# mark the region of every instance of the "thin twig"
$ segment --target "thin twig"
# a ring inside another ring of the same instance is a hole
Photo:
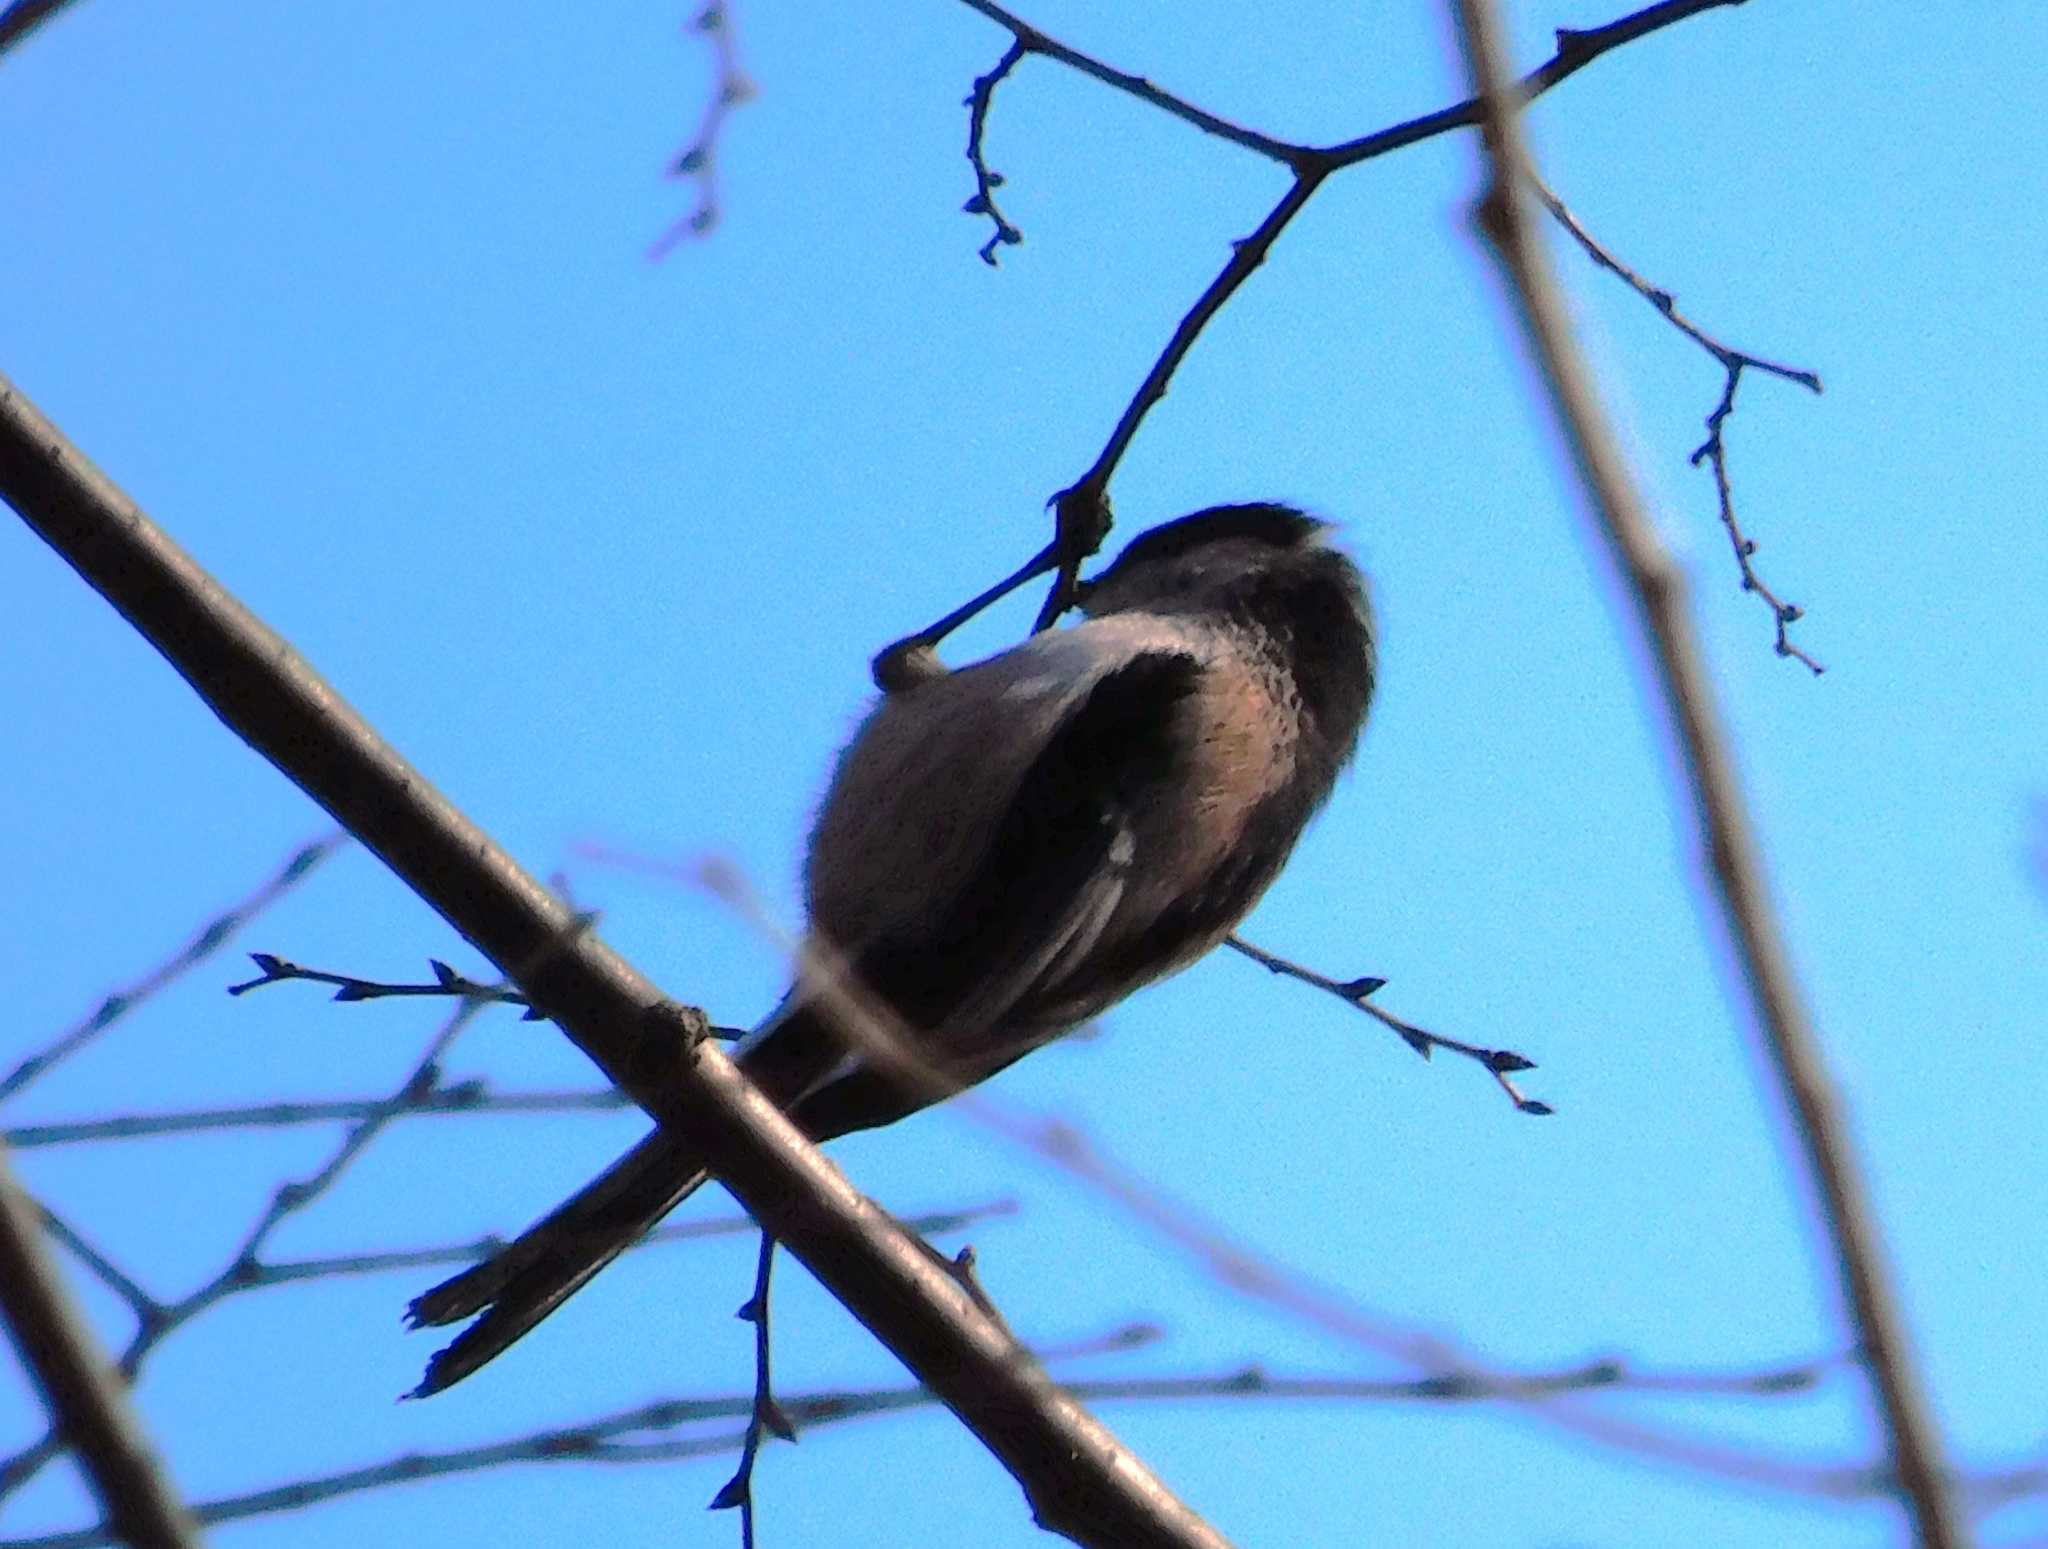
[[[0,1309],[21,1360],[41,1394],[51,1420],[51,1434],[68,1442],[101,1504],[108,1534],[113,1539],[170,1549],[198,1549],[199,1541],[191,1519],[170,1483],[150,1441],[130,1407],[124,1385],[100,1349],[68,1293],[44,1243],[38,1208],[16,1181],[4,1151],[0,1149]]]
[[[472,980],[439,959],[428,959],[432,981],[398,982],[372,980],[348,973],[310,968],[269,953],[249,953],[260,974],[256,978],[228,986],[226,992],[235,997],[276,983],[307,982],[336,986],[335,1002],[363,1002],[389,998],[456,998],[480,1004],[503,1004],[523,1008],[523,1021],[545,1020],[523,993],[501,982],[488,984]],[[704,1035],[722,1041],[735,1041],[745,1036],[747,1029],[707,1025]],[[577,916],[577,929],[588,929],[598,917],[585,911]],[[460,1106],[462,1086],[442,1089],[457,1096],[455,1106]],[[434,1111],[425,1105],[418,1111]]]
[[[753,1328],[755,1351],[755,1384],[742,1435],[738,1468],[709,1504],[712,1510],[738,1509],[741,1515],[742,1549],[756,1549],[756,1506],[752,1479],[762,1444],[769,1435],[794,1442],[797,1432],[789,1416],[777,1402],[773,1393],[770,1326],[770,1284],[776,1240],[764,1230],[761,1234],[755,1284],[749,1297],[736,1314]]]
[[[1904,1324],[1888,1279],[1881,1236],[1785,945],[1724,730],[1687,607],[1685,578],[1656,534],[1604,420],[1541,245],[1535,240],[1517,194],[1529,169],[1495,16],[1488,0],[1455,0],[1461,36],[1479,94],[1485,103],[1485,186],[1474,215],[1500,266],[1529,347],[1539,363],[1555,420],[1574,457],[1599,530],[1630,590],[1659,678],[1665,710],[1679,750],[1723,925],[1733,939],[1755,1019],[1779,1081],[1834,1250],[1837,1285],[1876,1388],[1894,1475],[1924,1549],[1955,1549],[1964,1539],[1949,1491],[1940,1438],[1920,1386]]]
[[[997,248],[1021,243],[1024,235],[1004,215],[995,201],[994,190],[1004,182],[1004,177],[987,166],[983,143],[987,119],[995,87],[1008,77],[1027,52],[1024,42],[1017,38],[992,70],[976,78],[966,104],[970,110],[969,132],[966,153],[975,174],[978,189],[963,206],[964,213],[988,216],[995,230],[979,250],[979,256],[989,267],[997,267]]]
[[[1171,378],[1211,320],[1262,263],[1279,236],[1319,188],[1328,169],[1317,167],[1298,172],[1294,182],[1251,234],[1233,243],[1233,256],[1185,314],[1120,416],[1098,457],[1079,480],[1055,497],[1055,504],[1063,513],[1069,508],[1107,510],[1109,481],[1149,411],[1165,397]],[[1062,554],[1057,580],[1036,625],[1042,629],[1073,603],[1080,565],[1088,553],[1071,544]]]
[[[1535,1062],[1512,1050],[1486,1048],[1427,1031],[1383,1009],[1371,998],[1386,982],[1373,976],[1338,981],[1232,935],[1225,940],[1225,944],[1273,973],[1289,977],[1322,990],[1374,1018],[1398,1034],[1409,1047],[1426,1060],[1439,1048],[1475,1061],[1493,1077],[1519,1111],[1535,1116],[1550,1116],[1555,1110],[1547,1103],[1526,1097],[1513,1082],[1512,1075],[1535,1068]]]
[[[469,979],[439,959],[428,959],[433,981],[405,983],[369,980],[353,975],[305,967],[270,953],[257,952],[249,954],[259,973],[257,978],[227,986],[227,994],[238,997],[269,985],[286,982],[310,982],[337,986],[336,1002],[356,1002],[388,998],[451,997],[481,1004],[507,1004],[522,1007],[526,1021],[542,1019],[525,995],[508,985],[483,983]]]
[[[490,1235],[467,1242],[420,1249],[290,1260],[268,1260],[257,1266],[242,1289],[251,1290],[308,1280],[378,1273],[483,1261],[506,1247],[504,1238]],[[947,1235],[992,1218],[1016,1214],[1017,1206],[1014,1200],[997,1200],[987,1204],[904,1217],[905,1228],[923,1235]],[[664,1224],[649,1231],[633,1245],[633,1250],[684,1241],[749,1233],[758,1229],[748,1217],[730,1217],[710,1220]]]
[[[1093,465],[1054,500],[1062,515],[1058,576],[1037,623],[1042,630],[1073,604],[1079,568],[1095,547],[1068,541],[1068,510],[1107,513],[1110,480],[1146,415],[1162,399],[1177,368],[1211,320],[1262,263],[1280,235],[1330,174],[1480,121],[1476,98],[1325,148],[1297,145],[1236,125],[1053,39],[989,0],[961,1],[1007,30],[1028,51],[1049,57],[1221,138],[1291,168],[1295,180],[1250,235],[1235,242],[1230,260],[1187,312],[1126,407]],[[1662,0],[1602,26],[1583,31],[1559,29],[1555,55],[1521,80],[1524,100],[1544,94],[1607,52],[1698,14],[1744,0]]]
[[[0,1083],[0,1101],[4,1101],[96,1038],[124,1016],[227,944],[241,929],[300,882],[347,841],[345,834],[333,833],[300,847],[280,868],[247,896],[214,918],[172,956],[128,986],[107,994],[91,1014],[38,1052],[21,1061]]]
[[[128,1306],[139,1326],[148,1327],[160,1322],[168,1315],[166,1306],[65,1219],[46,1206],[40,1206],[43,1224],[49,1234]]]
[[[677,156],[668,171],[671,176],[693,181],[698,199],[692,212],[660,235],[649,247],[648,260],[659,262],[682,242],[707,235],[718,224],[721,208],[718,195],[717,162],[721,134],[730,112],[757,96],[756,88],[740,66],[729,7],[724,0],[712,0],[693,18],[692,29],[710,40],[715,62],[715,81],[692,143]]]
[[[395,1090],[349,1130],[323,1164],[305,1178],[281,1184],[215,1275],[183,1298],[166,1304],[148,1293],[66,1227],[66,1243],[131,1310],[137,1326],[118,1361],[118,1370],[131,1381],[152,1352],[167,1338],[222,1301],[263,1282],[262,1249],[288,1218],[306,1209],[323,1196],[381,1132],[435,1088],[440,1058],[484,1002],[470,999],[454,1011]],[[20,1488],[58,1454],[55,1430],[0,1463],[0,1499]]]
[[[1689,457],[1694,467],[1707,460],[1715,482],[1719,518],[1729,540],[1741,574],[1743,588],[1758,595],[1770,608],[1775,624],[1775,651],[1782,657],[1796,658],[1817,676],[1826,671],[1822,663],[1789,639],[1788,626],[1804,615],[1799,605],[1784,601],[1765,583],[1752,561],[1758,545],[1741,527],[1734,508],[1723,427],[1734,409],[1736,391],[1745,367],[1741,362],[1728,365],[1722,397],[1706,419],[1707,438]]]
[[[1520,78],[1515,87],[1517,99],[1527,105],[1610,51],[1710,10],[1744,4],[1747,0],[1661,0],[1603,25],[1584,30],[1557,28],[1554,56]],[[1476,94],[1452,106],[1332,147],[1327,152],[1339,166],[1353,165],[1452,130],[1480,125],[1483,100]]]
[[[1228,121],[1167,92],[1142,77],[1118,70],[1049,36],[990,0],[961,0],[965,4],[1012,34],[1017,50],[1037,54],[1055,60],[1211,134],[1273,160],[1290,165],[1303,148]],[[1008,67],[998,67],[998,79]]]
[[[1728,347],[1678,310],[1675,295],[1637,273],[1592,235],[1546,183],[1532,176],[1530,186],[1550,214],[1563,226],[1597,266],[1613,273],[1661,314],[1669,323],[1726,368],[1753,368],[1808,388],[1816,395],[1824,391],[1820,376],[1811,370],[1795,367]]]
[[[384,1099],[357,1098],[241,1105],[148,1114],[134,1114],[16,1126],[0,1132],[0,1139],[17,1150],[160,1137],[225,1130],[275,1128],[324,1123],[360,1121],[379,1109]],[[634,1106],[630,1099],[615,1089],[503,1093],[491,1091],[480,1079],[439,1085],[408,1110],[408,1116],[616,1111]]]
[[[1737,389],[1744,371],[1753,369],[1800,385],[1819,395],[1823,388],[1819,374],[1733,349],[1712,336],[1680,312],[1672,293],[1647,281],[1595,238],[1548,186],[1536,179],[1531,185],[1539,200],[1596,264],[1617,276],[1661,314],[1671,325],[1716,360],[1724,372],[1723,394],[1706,419],[1707,438],[1688,458],[1695,467],[1708,461],[1715,481],[1720,520],[1732,546],[1744,590],[1756,593],[1770,608],[1775,623],[1777,655],[1798,659],[1817,676],[1824,671],[1822,664],[1788,638],[1788,626],[1802,616],[1801,608],[1782,599],[1767,585],[1752,562],[1758,543],[1741,528],[1734,507],[1724,436],[1725,423],[1733,413]]]
[[[336,1498],[428,1479],[512,1465],[575,1462],[630,1464],[673,1461],[731,1452],[744,1444],[745,1428],[700,1435],[634,1440],[641,1435],[751,1417],[755,1395],[738,1393],[697,1398],[660,1400],[567,1426],[475,1447],[396,1457],[380,1463],[196,1504],[193,1515],[206,1526],[301,1509]],[[1233,1370],[1142,1378],[1069,1379],[1065,1385],[1077,1396],[1100,1403],[1235,1401],[1459,1404],[1486,1401],[1495,1395],[1454,1375],[1399,1379],[1276,1375],[1255,1364]],[[1615,1360],[1521,1376],[1517,1380],[1532,1391],[1767,1398],[1810,1392],[1831,1363],[1813,1362],[1749,1373],[1637,1373]],[[798,1432],[933,1407],[939,1402],[927,1389],[909,1385],[875,1389],[825,1390],[785,1397],[780,1406]],[[1788,1489],[1825,1498],[1865,1498],[1872,1488],[1865,1470],[1789,1465],[1780,1482]],[[92,1549],[113,1541],[90,1529],[0,1542],[0,1549]],[[1083,1352],[1132,1347],[1116,1333],[1082,1343]],[[1037,1347],[1044,1360],[1061,1358],[1053,1347]]]

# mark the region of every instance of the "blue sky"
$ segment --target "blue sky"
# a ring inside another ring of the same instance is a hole
[[[988,145],[1025,243],[982,265],[960,100],[1006,39],[965,7],[736,13],[752,101],[719,142],[722,221],[657,265],[643,255],[692,197],[658,175],[698,122],[709,59],[677,8],[78,6],[0,64],[0,368],[516,856],[603,908],[605,935],[678,996],[742,1024],[774,1003],[783,968],[755,931],[708,898],[576,860],[579,841],[735,861],[787,920],[808,808],[866,696],[869,653],[976,591],[1044,541],[1043,502],[1085,468],[1186,307],[1286,185],[1275,168],[1039,59],[1000,90]],[[1194,350],[1112,489],[1126,533],[1217,500],[1288,498],[1337,518],[1377,587],[1384,679],[1359,763],[1246,933],[1335,974],[1384,973],[1386,1005],[1442,1032],[1526,1051],[1554,1119],[1520,1117],[1472,1067],[1416,1061],[1373,1023],[1229,957],[1206,962],[999,1080],[1003,1101],[1076,1122],[1160,1190],[1377,1313],[1517,1370],[1615,1355],[1646,1371],[1743,1370],[1840,1350],[1844,1337],[1781,1119],[1699,890],[1697,858],[1623,599],[1584,521],[1465,221],[1476,146],[1452,135],[1338,177]],[[2044,396],[2042,22],[2030,5],[1895,9],[1763,3],[1709,14],[1601,61],[1540,104],[1531,131],[1552,183],[1596,233],[1731,344],[1820,371],[1825,395],[1752,377],[1728,436],[1741,511],[1825,678],[1772,656],[1767,612],[1737,590],[1705,475],[1686,466],[1720,373],[1634,297],[1560,248],[1586,339],[1692,593],[1804,984],[1851,1111],[1938,1413],[1959,1461],[1990,1470],[2039,1449],[2048,1191],[2035,1090],[2048,903],[2026,857],[2048,768],[2040,614],[2048,556],[2031,456]],[[267,872],[324,823],[19,525],[0,524],[7,1030],[0,1065],[44,1042]],[[182,1488],[199,1498],[749,1380],[743,1242],[659,1248],[615,1268],[512,1357],[435,1403],[393,1407],[431,1347],[397,1321],[419,1273],[229,1301],[163,1350],[138,1391]],[[1515,1410],[1224,1402],[1106,1409],[1110,1424],[1239,1542],[1864,1544],[1894,1532],[1888,1511],[1745,1490],[1589,1446]],[[944,1112],[834,1148],[859,1185],[903,1213],[1013,1196],[1022,1212],[976,1230],[984,1280],[1025,1336],[1055,1342],[1146,1318],[1169,1339],[1078,1371],[1395,1371],[1238,1300],[1104,1202]],[[1460,96],[1457,58],[1434,8],[1088,7],[1046,0],[1036,25],[1226,115],[1302,140],[1348,138]],[[8,1107],[0,1122],[383,1089],[431,1029],[417,1006],[336,1007],[287,987],[231,1002],[224,957]],[[304,1255],[423,1244],[523,1226],[640,1132],[616,1118],[412,1120],[277,1245]],[[166,1297],[207,1275],[278,1181],[319,1163],[335,1135],[296,1131],[23,1152],[29,1184]],[[763,1463],[768,1543],[1040,1542],[1014,1487],[960,1427],[937,1413],[818,1432]],[[486,1514],[515,1542],[734,1543],[736,1524],[700,1510],[728,1471],[717,1460],[641,1469],[524,1468],[378,1494],[218,1534],[222,1543],[453,1540]],[[408,978],[429,954],[486,969],[369,857],[349,853],[266,918],[244,944],[330,967]],[[1775,1456],[1852,1461],[1874,1445],[1857,1388],[1798,1398],[1611,1407]],[[900,1368],[796,1272],[776,1324],[784,1386],[895,1382]],[[591,1079],[566,1042],[504,1016],[468,1033],[449,1070],[520,1090]],[[0,1511],[0,1537],[67,1527],[89,1511],[61,1469]],[[1518,7],[1518,60],[1610,12]],[[1029,627],[1023,601],[954,642],[960,661]],[[1983,1519],[1987,1544],[2048,1534],[2036,1501]],[[0,1378],[0,1448],[35,1434],[31,1398]]]

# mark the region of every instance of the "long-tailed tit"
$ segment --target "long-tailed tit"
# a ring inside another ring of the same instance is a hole
[[[882,698],[842,755],[811,837],[806,874],[809,927],[911,1040],[922,1075],[870,1056],[800,984],[736,1055],[744,1070],[815,1140],[891,1122],[984,1078],[1216,947],[1267,889],[1354,750],[1373,688],[1376,650],[1363,577],[1316,519],[1275,504],[1211,508],[1145,532],[1080,593],[1085,622],[1043,634],[972,667],[927,677]],[[409,1316],[416,1327],[482,1316],[432,1360],[418,1392],[434,1393],[470,1374],[526,1333],[708,1178],[686,1141],[657,1129],[599,1178],[494,1257],[417,1298]]]

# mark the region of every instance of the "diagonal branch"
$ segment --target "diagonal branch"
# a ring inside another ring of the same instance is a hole
[[[205,925],[173,956],[130,985],[108,993],[92,1013],[41,1050],[23,1060],[0,1081],[0,1101],[4,1101],[97,1038],[108,1027],[228,943],[250,921],[305,878],[346,841],[341,834],[328,835],[298,848],[279,870],[250,894]]]
[[[1273,160],[1291,164],[1304,148],[1234,123],[1159,88],[1144,77],[1121,71],[1049,36],[991,0],[961,0],[965,4],[1012,34],[1015,54],[1034,53],[1050,58],[1180,119],[1206,132]],[[993,74],[999,80],[1016,61],[1010,60]]]
[[[1901,1313],[1890,1286],[1880,1234],[1779,926],[1730,750],[1687,607],[1684,576],[1656,534],[1601,413],[1544,253],[1524,216],[1518,190],[1528,171],[1493,7],[1484,0],[1457,0],[1457,15],[1468,62],[1485,106],[1486,185],[1474,212],[1479,228],[1492,247],[1562,435],[1574,459],[1600,533],[1625,579],[1656,668],[1663,703],[1679,753],[1723,925],[1733,940],[1754,1017],[1780,1083],[1834,1249],[1838,1285],[1877,1391],[1895,1476],[1922,1546],[1949,1549],[1964,1542],[1948,1488],[1938,1432],[1919,1385]]]
[[[385,1129],[435,1088],[441,1056],[482,1006],[469,1001],[445,1020],[407,1075],[389,1095],[370,1105],[362,1118],[337,1143],[324,1162],[307,1176],[280,1185],[217,1272],[203,1284],[175,1302],[162,1302],[137,1283],[70,1226],[46,1211],[44,1216],[51,1233],[128,1306],[137,1324],[116,1365],[123,1378],[133,1381],[150,1355],[177,1331],[226,1299],[257,1287],[263,1274],[262,1254],[270,1239],[289,1217],[305,1211],[325,1195]],[[0,1461],[0,1499],[22,1486],[53,1459],[60,1446],[55,1428],[39,1441]]]
[[[1372,998],[1386,981],[1373,976],[1342,981],[1275,954],[1234,934],[1225,938],[1224,944],[1274,974],[1293,979],[1323,991],[1383,1023],[1426,1061],[1439,1048],[1476,1062],[1491,1075],[1521,1113],[1546,1117],[1555,1112],[1549,1104],[1523,1095],[1512,1077],[1535,1067],[1535,1062],[1513,1050],[1489,1048],[1427,1031],[1379,1006]]]
[[[1552,58],[1520,78],[1516,86],[1517,100],[1527,105],[1608,52],[1708,10],[1743,4],[1746,0],[1663,0],[1593,29],[1556,29],[1556,49]],[[1376,157],[1452,130],[1478,126],[1482,120],[1482,98],[1476,94],[1455,105],[1330,148],[1328,153],[1340,167]]]
[[[93,1338],[66,1291],[42,1239],[43,1227],[37,1208],[16,1181],[4,1152],[0,1152],[0,1307],[22,1361],[43,1396],[54,1431],[68,1441],[102,1505],[109,1530],[120,1540],[170,1549],[197,1549],[199,1541],[187,1511],[165,1476],[154,1449],[129,1406],[124,1384]]]
[[[1802,616],[1801,608],[1785,601],[1765,583],[1752,561],[1758,543],[1745,532],[1735,512],[1724,435],[1725,423],[1733,415],[1736,393],[1744,372],[1752,369],[1805,387],[1817,395],[1823,390],[1819,374],[1731,348],[1712,336],[1678,310],[1675,296],[1637,273],[1594,237],[1545,183],[1532,179],[1533,191],[1554,218],[1597,266],[1614,274],[1659,312],[1672,326],[1716,360],[1725,373],[1722,395],[1706,419],[1707,439],[1690,455],[1693,466],[1706,461],[1714,475],[1720,520],[1731,543],[1744,590],[1757,594],[1769,606],[1775,622],[1777,655],[1796,658],[1817,676],[1825,670],[1819,661],[1789,639],[1788,626]]]
[[[5,379],[0,377],[0,495],[176,668],[226,724],[325,807],[494,964],[661,1124],[683,1132],[762,1223],[969,1425],[1020,1482],[1040,1524],[1083,1543],[1123,1546],[1222,1546],[1225,1541],[1056,1384],[919,1244],[858,1192],[704,1036],[704,1015],[668,1000],[414,770],[299,655],[172,542]]]
[[[70,3],[70,0],[15,0],[0,10],[0,55],[3,55]]]

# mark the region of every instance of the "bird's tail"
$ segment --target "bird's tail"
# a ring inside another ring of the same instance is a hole
[[[407,1317],[412,1327],[447,1325],[480,1314],[479,1320],[433,1357],[413,1397],[430,1396],[469,1376],[526,1334],[705,1181],[707,1175],[693,1152],[659,1129],[641,1141],[606,1172],[487,1261],[431,1289],[411,1302]]]

